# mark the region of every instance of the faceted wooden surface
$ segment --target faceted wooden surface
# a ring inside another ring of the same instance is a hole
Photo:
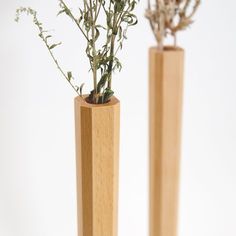
[[[119,137],[120,115],[120,105],[118,100],[114,96],[109,103],[101,105],[94,105],[86,103],[80,96],[75,99],[75,113],[76,135],[76,149],[77,171],[78,216],[79,236],[117,236],[118,198],[118,177],[119,155]]]
[[[184,52],[182,49],[167,48],[165,51],[161,52],[155,48],[151,48],[149,52],[149,78],[150,130],[150,236],[177,236],[177,230],[178,201],[179,179],[180,145],[181,143],[181,116],[182,110],[183,76]]]

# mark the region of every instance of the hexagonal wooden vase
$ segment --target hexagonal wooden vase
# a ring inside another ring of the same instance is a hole
[[[82,97],[75,97],[75,113],[76,135],[76,151],[77,173],[78,214],[79,236],[117,236],[118,180],[119,152],[119,137],[120,115],[120,103],[114,96],[109,103],[100,105],[88,104]]]
[[[181,137],[181,124],[182,102],[183,73],[184,57],[184,51],[179,48],[168,48],[161,52],[156,48],[151,48],[149,52],[149,78],[149,82],[150,126],[150,236],[176,236],[177,234],[178,197],[179,183],[180,145]]]

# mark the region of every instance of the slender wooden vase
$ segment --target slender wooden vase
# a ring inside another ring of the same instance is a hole
[[[76,135],[76,149],[77,171],[77,185],[78,207],[78,214],[79,236],[117,236],[118,180],[119,150],[119,131],[120,109],[119,101],[114,96],[109,103],[100,105],[94,105],[86,103],[81,97],[75,97],[75,113]]]
[[[150,106],[150,236],[176,236],[177,234],[178,195],[179,181],[180,144],[181,136],[181,124],[182,102],[183,73],[184,57],[184,51],[179,48],[166,47],[164,51],[160,51],[156,48],[150,48],[149,54],[150,74],[149,88],[150,100],[149,102]]]

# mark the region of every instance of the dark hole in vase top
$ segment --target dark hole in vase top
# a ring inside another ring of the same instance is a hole
[[[102,96],[99,97],[99,99],[98,103],[93,103],[95,102],[91,101],[89,96],[85,98],[85,101],[89,104],[96,105],[100,105],[109,103],[111,100],[110,99],[107,101],[102,103]]]

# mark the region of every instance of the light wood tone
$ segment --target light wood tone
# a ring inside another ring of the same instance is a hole
[[[80,96],[75,99],[75,113],[76,135],[77,184],[78,206],[78,214],[79,236],[117,236],[118,206],[118,177],[119,155],[119,137],[120,115],[120,103],[114,96],[109,103],[101,105],[94,105],[86,103]]]
[[[181,136],[181,124],[182,102],[183,73],[184,55],[184,51],[179,48],[175,49],[169,48],[162,52],[155,48],[151,48],[149,52],[150,76],[149,92],[150,96],[149,100],[150,108],[150,236],[177,236],[178,195],[179,179],[180,144]]]

